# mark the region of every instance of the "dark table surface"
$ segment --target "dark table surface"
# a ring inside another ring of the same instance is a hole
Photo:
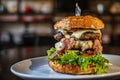
[[[3,50],[0,51],[0,80],[24,80],[17,77],[10,72],[10,68],[12,64],[13,65],[15,63],[25,59],[37,57],[44,56],[46,55],[46,50],[50,48],[52,46],[43,46],[39,47],[26,47],[20,48],[22,47],[17,47],[9,49]],[[120,47],[116,47],[110,46],[112,47],[108,46],[104,46],[104,48],[103,53],[110,54],[120,55]],[[116,79],[119,80],[120,80],[120,79]]]

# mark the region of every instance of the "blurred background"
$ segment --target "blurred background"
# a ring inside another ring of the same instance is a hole
[[[13,75],[9,70],[9,69],[12,64],[24,59],[46,55],[46,50],[53,46],[56,41],[54,40],[53,35],[54,33],[53,26],[55,22],[65,17],[66,16],[71,16],[75,14],[75,5],[77,1],[82,11],[81,15],[92,15],[101,19],[102,19],[105,25],[105,28],[101,30],[103,34],[102,40],[104,49],[103,53],[120,55],[120,5],[120,0],[0,0],[0,79],[3,80],[13,80],[11,79],[17,80],[21,80]]]

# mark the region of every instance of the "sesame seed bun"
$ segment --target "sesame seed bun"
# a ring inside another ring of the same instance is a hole
[[[93,17],[89,15],[85,16],[72,16],[66,17],[63,19],[59,21],[54,25],[54,29],[60,29],[58,28],[69,30],[77,28],[91,29],[100,29],[104,28],[104,23],[99,19],[95,17]]]

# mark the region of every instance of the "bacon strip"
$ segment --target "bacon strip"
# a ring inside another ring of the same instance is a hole
[[[99,40],[94,40],[93,46],[94,52],[95,53],[102,52],[102,48],[101,44]]]
[[[80,55],[83,56],[91,56],[99,52],[102,52],[102,48],[101,44],[99,40],[94,40],[93,45],[93,51],[88,51],[85,53]]]
[[[72,48],[72,45],[74,41],[74,38],[69,38],[71,39],[67,38],[64,38],[60,41],[64,44],[62,45],[65,46],[64,50],[68,50]]]
[[[68,50],[72,48],[72,45],[74,41],[74,38],[69,38],[71,39],[67,38],[63,38],[61,39],[62,45],[62,47],[58,50],[55,51],[50,57],[50,58],[54,58],[58,53],[62,53],[64,50]]]
[[[61,51],[57,50],[49,57],[51,58],[53,58]]]

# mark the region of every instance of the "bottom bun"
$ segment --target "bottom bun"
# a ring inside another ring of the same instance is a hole
[[[55,61],[54,62],[52,61],[48,61],[49,66],[55,71],[57,72],[69,74],[80,74],[78,75],[83,74],[90,74],[94,73],[93,67],[89,65],[87,70],[81,70],[80,66],[69,64],[60,64]]]

